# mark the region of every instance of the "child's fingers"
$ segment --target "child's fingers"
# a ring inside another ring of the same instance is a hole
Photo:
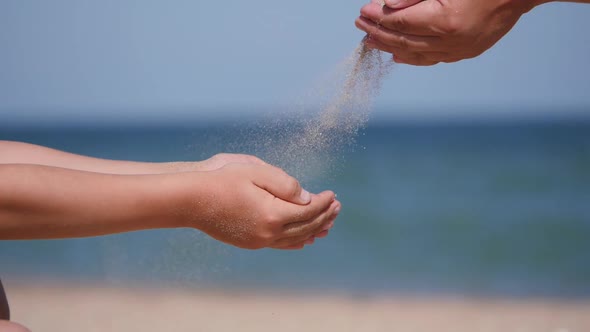
[[[284,228],[283,235],[287,237],[296,237],[294,236],[309,237],[323,230],[325,225],[334,220],[338,215],[341,205],[339,201],[331,201],[333,198],[332,194],[326,194],[326,196],[322,197],[318,195],[314,197],[308,211],[302,212],[293,211],[291,212],[293,216],[300,216],[300,219],[288,224]],[[314,203],[318,204],[317,207],[313,207]],[[323,207],[327,204],[327,209]],[[319,202],[315,202],[316,198]]]

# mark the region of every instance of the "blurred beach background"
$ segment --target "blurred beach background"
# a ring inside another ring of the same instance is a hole
[[[297,122],[313,119],[316,80],[329,74],[356,46],[363,35],[352,25],[363,1],[342,4],[257,2],[107,1],[99,3],[61,0],[47,3],[38,0],[0,3],[0,139],[29,142],[95,157],[144,161],[202,160],[220,152],[250,153],[282,165],[312,191],[335,190],[344,207],[330,236],[301,251],[244,251],[218,243],[192,229],[158,230],[84,239],[0,242],[0,274],[11,302],[14,319],[38,331],[110,330],[235,331],[590,331],[590,37],[590,6],[571,4],[547,4],[526,15],[510,34],[478,59],[426,68],[394,66],[355,142],[321,156],[322,167],[301,167],[302,163],[286,164],[271,142],[297,130]]]

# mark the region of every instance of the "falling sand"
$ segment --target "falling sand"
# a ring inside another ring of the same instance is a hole
[[[210,137],[213,141],[198,146],[214,146],[216,151],[235,152],[253,154],[284,169],[299,180],[309,190],[326,188],[313,188],[313,182],[318,179],[324,181],[333,179],[334,170],[338,170],[347,151],[354,148],[359,131],[366,125],[373,100],[379,91],[383,79],[391,69],[391,61],[382,56],[381,52],[367,48],[362,43],[327,77],[303,101],[313,106],[281,114],[274,113],[271,117],[250,127],[244,127],[242,122],[235,129],[239,131],[229,134],[220,132]],[[169,285],[189,285],[194,281],[203,282],[218,279],[227,272],[228,267],[218,261],[228,254],[228,248],[201,234],[187,233],[183,230],[170,230],[165,236],[168,242],[163,248],[156,246],[146,253],[144,249],[141,254],[126,250],[122,242],[126,235],[105,238],[103,245],[103,267],[109,283],[118,284],[141,276],[142,281],[166,280]],[[217,140],[223,136],[235,141]]]
[[[379,50],[366,48],[363,40],[349,57],[339,67],[336,73],[327,79],[315,93],[319,101],[318,113],[310,117],[308,112],[287,117],[286,123],[277,126],[272,134],[265,133],[268,139],[258,140],[259,149],[255,152],[271,163],[278,165],[302,181],[311,180],[318,177],[325,177],[341,164],[345,150],[354,148],[359,132],[366,124],[373,101],[380,89],[383,80],[390,70],[392,62],[384,58]]]

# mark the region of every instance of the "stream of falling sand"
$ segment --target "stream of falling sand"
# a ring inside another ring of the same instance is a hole
[[[383,80],[389,72],[392,64],[391,60],[383,58],[380,51],[366,47],[363,40],[343,64],[339,77],[335,77],[328,83],[335,86],[333,95],[328,98],[321,96],[328,101],[320,107],[320,112],[310,119],[304,120],[301,128],[296,133],[292,132],[283,137],[282,143],[274,147],[271,155],[266,157],[269,161],[284,168],[293,175],[304,180],[316,177],[334,168],[335,161],[342,153],[344,148],[349,147],[355,143],[359,132],[366,124],[373,101],[380,89]]]

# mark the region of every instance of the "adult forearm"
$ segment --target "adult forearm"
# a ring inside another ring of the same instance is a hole
[[[12,163],[44,165],[93,172],[113,174],[157,174],[181,171],[191,170],[197,166],[197,163],[153,163],[103,159],[79,155],[32,144],[10,141],[0,141],[0,164],[8,164]]]
[[[155,228],[170,227],[168,217],[172,215],[171,206],[164,200],[171,195],[167,191],[166,176],[148,175],[129,176],[102,174],[36,165],[6,164],[0,166],[0,239],[23,239],[85,237]]]

